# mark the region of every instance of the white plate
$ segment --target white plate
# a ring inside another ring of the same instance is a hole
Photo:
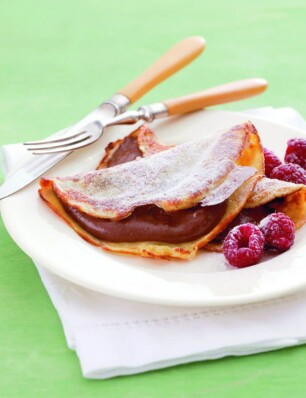
[[[121,297],[140,301],[164,304],[191,306],[213,306],[238,304],[259,301],[289,293],[306,285],[305,245],[306,241],[305,227],[298,231],[295,244],[289,251],[273,258],[266,258],[258,265],[243,269],[233,269],[226,264],[222,254],[201,251],[195,259],[185,262],[148,259],[133,256],[108,253],[85,242],[44,204],[37,195],[38,181],[25,189],[1,202],[3,220],[11,236],[22,249],[39,264],[66,279],[94,290]],[[283,125],[279,125],[256,117],[221,111],[202,111],[183,117],[157,121],[152,127],[164,142],[176,143],[199,138],[206,134],[226,128],[249,119],[254,123],[260,133],[264,145],[275,150],[279,156],[283,157],[287,140],[292,137],[302,136],[301,132]],[[96,144],[72,155],[50,171],[48,175],[68,175],[93,169],[101,158],[104,148],[108,141],[117,139],[131,131],[131,127],[115,127],[107,130],[103,138]]]

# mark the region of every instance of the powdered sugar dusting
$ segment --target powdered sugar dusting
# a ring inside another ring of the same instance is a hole
[[[109,168],[73,176],[53,179],[53,186],[55,191],[64,201],[86,213],[103,218],[119,219],[128,216],[135,207],[153,203],[167,211],[171,211],[191,207],[195,205],[204,198],[210,196],[210,201],[225,199],[240,185],[257,171],[253,168],[237,166],[236,162],[245,146],[247,133],[254,128],[250,122],[225,132],[213,135],[201,140],[182,144],[160,153],[141,159]],[[232,177],[227,180],[228,176]]]

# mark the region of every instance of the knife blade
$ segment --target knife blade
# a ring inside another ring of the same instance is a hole
[[[86,124],[93,121],[98,120],[102,123],[122,113],[133,103],[155,86],[163,81],[184,67],[196,58],[204,49],[206,44],[204,39],[200,37],[195,36],[184,39],[175,45],[139,76],[108,100],[103,103],[92,112],[76,124],[65,131],[64,135],[69,135],[76,132]],[[53,155],[39,155],[39,160],[36,155],[32,157],[16,170],[12,172],[6,180],[0,187],[0,200],[16,192],[31,183],[45,172],[68,156],[70,152]]]
[[[46,171],[62,160],[70,154],[68,153],[63,153],[55,155],[46,155],[36,156],[33,160],[32,158],[27,161],[19,168],[13,173],[12,177],[10,177],[1,185],[0,190],[0,199],[4,198],[18,191],[32,182],[38,177],[42,175]]]
[[[46,155],[33,155],[26,161],[9,175],[5,181],[0,187],[0,200],[18,191],[33,182],[34,180],[42,175],[51,168],[71,154],[73,152],[62,152],[62,153]],[[74,131],[79,129],[83,122],[91,119],[91,117],[96,117],[99,112],[99,119],[104,122],[112,118],[115,114],[115,110],[106,105],[104,110],[102,105],[98,111],[96,110],[75,125],[71,128],[65,130],[61,133],[56,135],[58,137],[59,135],[64,137],[68,133],[70,134]]]

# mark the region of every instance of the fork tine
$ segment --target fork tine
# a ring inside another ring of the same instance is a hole
[[[61,138],[58,139],[45,141],[45,140],[36,141],[32,141],[24,142],[23,145],[27,146],[36,145],[34,146],[54,144],[64,142],[73,139],[77,138],[81,135],[85,133],[86,133],[86,131],[82,131],[78,133],[76,133],[76,134]]]
[[[75,139],[70,138],[62,142],[57,143],[45,144],[43,141],[40,145],[36,145],[32,147],[28,146],[27,145],[27,150],[32,151],[38,151],[48,149],[54,149],[63,147],[74,144],[78,144],[91,137],[91,134],[85,131],[78,137],[80,138]]]
[[[97,120],[92,122],[85,126],[83,131],[72,136],[57,140],[52,140],[53,142],[44,141],[39,144],[33,146],[33,147],[26,145],[27,150],[31,152],[36,155],[50,154],[54,154],[62,152],[69,152],[84,147],[93,143],[99,139],[103,133],[103,124]]]
[[[28,151],[30,151],[34,154],[56,153],[58,152],[81,148],[82,146],[87,145],[88,139],[92,138],[91,136],[87,136],[82,139],[75,141],[74,141],[60,145],[48,146],[36,148],[27,148]]]
[[[32,154],[37,155],[49,154],[53,154],[63,152],[68,152],[85,147],[91,144],[96,141],[98,137],[89,136],[84,139],[80,141],[72,143],[73,144],[67,144],[59,146],[53,147],[39,148],[32,150]]]

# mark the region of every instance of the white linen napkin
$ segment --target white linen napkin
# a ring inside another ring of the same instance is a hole
[[[246,355],[306,343],[306,291],[301,291],[297,294],[261,303],[233,307],[205,309],[161,306],[139,303],[111,297],[83,288],[54,275],[39,265],[35,264],[47,291],[60,317],[69,348],[75,350],[79,358],[83,375],[87,378],[104,379],[116,376],[132,374],[189,362],[220,358],[231,355]],[[275,109],[268,107],[247,112],[306,130],[306,122],[296,111],[290,108]],[[20,144],[3,146],[4,168],[7,172],[25,151]]]

